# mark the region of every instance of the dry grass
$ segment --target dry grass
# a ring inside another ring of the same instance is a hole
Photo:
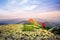
[[[52,33],[44,29],[34,29],[34,31],[22,31],[24,26],[23,24],[10,24],[8,25],[0,26],[0,40],[59,40],[59,38]]]

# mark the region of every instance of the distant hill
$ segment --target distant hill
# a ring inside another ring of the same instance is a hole
[[[25,23],[27,24],[30,23],[27,19],[16,19],[18,20],[14,19],[16,20],[10,20],[0,21],[0,25],[12,24],[16,24],[17,22],[17,24],[22,23],[26,24]],[[54,27],[55,26],[60,27],[60,22],[56,22],[48,21],[50,22],[37,18],[34,19],[39,22],[40,25],[42,23],[40,22],[45,22],[47,27]],[[52,24],[52,25],[51,26],[51,24]]]

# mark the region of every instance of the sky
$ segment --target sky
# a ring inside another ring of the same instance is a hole
[[[50,19],[49,20],[55,19],[59,19],[60,17],[60,0],[0,0],[0,20],[3,19],[13,19],[26,18],[37,18],[48,19],[46,20]]]

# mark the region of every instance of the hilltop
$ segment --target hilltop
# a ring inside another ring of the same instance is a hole
[[[60,38],[54,34],[45,29],[39,28],[38,26],[29,24],[30,25],[22,24],[10,24],[8,25],[4,25],[0,26],[0,40],[59,40]]]

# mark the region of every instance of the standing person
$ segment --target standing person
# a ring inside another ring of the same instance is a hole
[[[45,28],[46,26],[46,25],[43,21],[42,23],[42,27]]]
[[[39,24],[35,19],[31,18],[30,17],[29,22],[30,22],[34,24],[39,26]]]

